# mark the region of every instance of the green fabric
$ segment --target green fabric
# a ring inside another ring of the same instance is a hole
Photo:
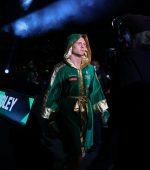
[[[102,118],[102,124],[104,128],[108,128],[108,120],[110,116],[110,114],[107,110],[105,111],[104,112]]]
[[[68,36],[66,46],[68,47],[69,45],[69,47],[73,45],[73,43],[79,39],[82,35],[83,34],[70,34],[72,35]]]
[[[81,147],[80,138],[80,113],[74,112],[74,108],[75,104],[78,100],[74,98],[70,98],[67,96],[80,96],[79,89],[79,83],[78,72],[76,68],[71,67],[68,65],[64,63],[61,64],[56,66],[54,70],[54,72],[52,76],[54,79],[49,92],[48,99],[46,103],[46,106],[54,110],[59,110],[59,121],[61,133],[62,133],[64,138],[63,138],[66,144],[66,148],[73,154],[79,154],[80,152]],[[105,99],[102,89],[98,80],[96,76],[95,77],[95,72],[94,68],[90,63],[89,65],[82,69],[83,80],[84,86],[84,95],[88,97],[88,118],[87,131],[84,145],[85,149],[89,149],[93,144],[93,111],[92,106],[96,103],[104,99]]]

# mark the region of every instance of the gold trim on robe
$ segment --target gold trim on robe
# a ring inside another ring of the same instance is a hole
[[[46,119],[49,119],[50,117],[55,111],[50,108],[46,107],[45,107],[43,112],[42,113],[42,117]]]
[[[52,86],[53,83],[59,70],[64,66],[66,65],[62,62],[61,62],[57,64],[53,73],[51,77],[50,85]]]
[[[95,112],[99,112],[104,113],[104,110],[105,112],[108,108],[107,102],[105,98],[104,100],[100,101],[97,103],[93,105],[93,109]]]

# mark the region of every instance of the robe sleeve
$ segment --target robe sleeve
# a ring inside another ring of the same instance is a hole
[[[59,110],[60,103],[61,97],[62,82],[62,78],[59,71],[55,66],[53,73],[51,77],[50,84],[48,88],[48,93],[47,91],[46,97],[45,106],[42,113],[42,117],[48,119],[52,118]]]
[[[101,113],[102,117],[103,125],[105,126],[107,123],[108,119],[110,115],[108,109],[108,107],[106,99],[102,89],[102,87],[99,80],[98,79],[96,72],[94,70],[94,74],[93,79],[91,85],[91,94],[90,96],[92,104],[93,109],[95,113]]]

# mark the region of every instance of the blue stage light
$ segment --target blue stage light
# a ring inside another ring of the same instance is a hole
[[[94,18],[95,13],[95,9],[99,7],[99,5],[103,6],[103,1],[105,0],[101,0],[101,2],[97,2],[97,0],[82,0],[84,1],[78,0],[60,0],[58,1],[53,3],[39,10],[33,12],[23,17],[18,19],[12,23],[8,25],[3,27],[3,29],[8,30],[11,26],[11,31],[17,36],[22,37],[26,37],[35,35],[39,35],[46,32],[50,30],[57,29],[61,28],[65,26],[65,24],[76,21],[77,22],[88,22],[92,19]]]
[[[31,5],[33,1],[34,0],[20,0],[20,5],[22,9],[26,11],[27,10],[28,10]]]

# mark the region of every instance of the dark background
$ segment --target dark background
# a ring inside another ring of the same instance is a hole
[[[71,33],[85,33],[88,35],[92,51],[92,57],[101,60],[103,63],[106,52],[109,48],[114,48],[115,45],[114,40],[113,31],[111,23],[114,18],[120,15],[128,13],[146,15],[150,15],[148,0],[111,0],[107,0],[103,10],[96,8],[95,13],[93,18],[86,22],[71,21],[56,30],[50,30],[47,32],[37,36],[36,35],[26,38],[17,37],[10,32],[6,32],[0,29],[0,88],[10,88],[20,92],[38,96],[38,107],[33,109],[33,115],[31,121],[26,128],[19,127],[16,125],[0,117],[0,170],[9,170],[7,169],[18,170],[36,168],[40,165],[44,167],[47,159],[45,155],[41,155],[46,153],[41,146],[39,140],[41,134],[40,131],[39,119],[36,114],[40,109],[42,95],[48,82],[50,73],[55,63],[61,61],[64,51],[66,37]],[[54,2],[54,0],[35,0],[29,10],[24,12],[20,9],[19,0],[0,0],[0,28],[7,24],[11,23],[15,20]],[[40,78],[37,85],[33,82],[29,83],[26,82],[26,76],[21,71],[20,66],[26,66],[27,71],[30,70],[28,66],[30,60],[33,60]],[[10,68],[10,74],[4,74],[4,70],[9,62]]]
[[[71,33],[84,33],[88,34],[93,54],[92,57],[98,58],[103,56],[107,48],[111,48],[114,47],[114,40],[112,27],[111,23],[114,18],[120,15],[128,13],[136,14],[149,15],[148,1],[144,0],[138,0],[140,1],[132,0],[109,0],[101,7],[95,7],[94,13],[94,17],[90,18],[89,16],[89,21],[84,22],[84,18],[78,22],[78,20],[71,20],[58,29],[54,29],[40,35],[36,35],[26,38],[15,37],[11,32],[7,33],[3,31],[0,32],[0,42],[1,64],[1,73],[3,70],[3,68],[7,63],[10,57],[12,67],[17,64],[33,59],[34,59],[38,64],[41,60],[44,66],[37,66],[40,67],[45,67],[46,64],[43,62],[49,62],[49,64],[61,60],[63,55],[64,51],[66,36]],[[0,28],[12,22],[21,17],[25,16],[30,13],[34,11],[38,10],[48,5],[53,4],[54,0],[34,0],[31,6],[28,11],[24,11],[20,8],[19,4],[19,0],[2,0],[0,3]]]

